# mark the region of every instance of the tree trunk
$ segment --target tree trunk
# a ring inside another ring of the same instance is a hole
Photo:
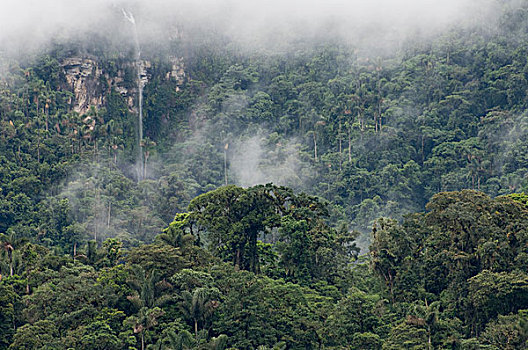
[[[148,150],[144,152],[144,156],[143,173],[143,179],[146,179],[147,171],[147,164],[149,155],[149,151]]]
[[[109,200],[108,209],[107,223],[107,227],[108,229],[110,225],[111,211],[111,204],[112,204]]]
[[[240,268],[240,248],[237,248],[236,252],[235,263],[235,270],[239,270]]]
[[[13,266],[12,251],[10,251],[12,250],[8,251],[9,260],[10,274],[11,278],[13,275]]]
[[[37,139],[37,158],[39,164],[40,162],[40,136],[39,129],[37,129],[38,136]]]
[[[350,164],[351,162],[351,147],[352,149],[351,142],[351,126],[349,126],[348,133],[348,160]]]
[[[431,332],[430,327],[428,327],[428,350],[431,350],[432,348]]]
[[[313,133],[314,147],[314,157],[316,163],[318,160],[317,149],[317,145],[316,134],[315,129]]]
[[[422,133],[421,142],[421,150],[422,160],[422,164],[423,166],[425,156],[424,155],[424,147],[425,137]]]
[[[98,219],[99,221],[98,214],[99,209],[98,207],[100,196],[99,198],[99,193],[98,188],[95,188],[95,195],[94,208],[93,206],[94,212],[94,239],[97,243],[98,225]]]
[[[228,184],[227,164],[227,150],[228,149],[224,148],[224,176],[225,186],[229,185]],[[227,143],[226,146],[227,148]]]
[[[197,338],[198,330],[198,322],[196,318],[194,318],[194,325],[195,335]]]
[[[358,121],[360,126],[360,130],[363,131],[364,129],[363,120],[360,112],[358,110]]]
[[[342,169],[342,141],[341,126],[341,122],[339,122],[339,129],[338,133],[339,137],[339,156],[340,172]]]

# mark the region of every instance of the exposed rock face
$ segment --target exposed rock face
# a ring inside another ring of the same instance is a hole
[[[137,78],[134,73],[134,87],[130,88],[130,83],[125,84],[125,69],[130,68],[135,72],[137,71],[136,63],[132,62],[127,66],[121,67],[113,77],[103,70],[95,58],[91,57],[70,57],[61,62],[68,85],[73,94],[70,104],[72,105],[73,110],[83,115],[93,106],[97,109],[101,108],[106,102],[105,90],[109,87],[113,88],[124,97],[130,110],[136,112],[137,106]],[[180,87],[186,79],[183,58],[170,57],[171,70],[165,74],[166,79],[174,79]],[[140,63],[140,82],[143,88],[147,84],[151,78],[149,72],[152,66],[150,61],[142,60]]]
[[[183,57],[177,57],[171,56],[170,55],[169,60],[172,65],[171,71],[166,74],[166,79],[174,79],[180,87],[185,81],[186,76],[184,66]],[[177,87],[177,90],[179,90],[179,87]]]
[[[103,96],[98,91],[100,92],[100,87],[98,88],[99,79],[102,73],[95,60],[87,58],[74,57],[65,59],[62,63],[64,70],[66,79],[74,95],[73,99],[69,102],[73,105],[73,110],[81,114],[85,114],[93,104],[97,109],[103,105]]]

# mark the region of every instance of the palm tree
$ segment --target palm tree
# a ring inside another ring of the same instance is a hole
[[[228,337],[224,334],[222,334],[217,337],[213,337],[206,347],[209,350],[224,350],[227,346]]]
[[[257,347],[257,350],[285,350],[287,346],[287,344],[283,341],[281,341],[277,343],[272,347],[271,348],[267,346],[261,345]]]
[[[15,268],[14,267],[14,261],[15,247],[21,248],[23,245],[27,243],[27,239],[23,238],[18,240],[12,232],[10,235],[0,234],[0,248],[3,254],[7,255],[7,257],[9,268],[9,276],[13,276]]]
[[[217,337],[212,337],[208,343],[207,340],[208,336],[205,330],[200,331],[196,337],[186,330],[181,331],[177,334],[172,330],[167,333],[164,342],[168,343],[168,347],[161,347],[162,349],[171,350],[189,350],[193,349],[208,350],[224,350],[227,345],[228,338],[226,335],[222,334]]]
[[[190,232],[191,230],[190,218],[189,213],[177,213],[174,220],[162,233],[157,236],[157,239],[167,244],[176,248],[181,248],[183,251],[187,247],[195,243],[195,236]]]
[[[139,333],[141,337],[141,349],[144,350],[145,347],[144,332],[157,324],[157,319],[163,315],[164,311],[160,307],[171,297],[166,295],[157,296],[157,292],[164,287],[171,286],[165,281],[160,279],[159,275],[154,269],[149,275],[140,265],[133,265],[131,275],[128,281],[129,285],[134,289],[135,293],[127,297],[130,302],[139,309],[138,314],[131,316],[127,319],[128,324],[133,327],[134,333]]]
[[[134,294],[127,297],[127,299],[139,309],[143,307],[153,308],[154,307],[160,307],[166,303],[170,297],[166,295],[161,295],[160,290],[173,287],[165,280],[160,280],[160,276],[156,270],[153,270],[149,275],[140,265],[133,265],[132,268],[131,275],[127,282],[134,290]]]
[[[141,338],[141,350],[145,350],[145,331],[158,324],[157,320],[164,314],[164,311],[158,307],[151,308],[143,307],[139,310],[137,315],[129,316],[125,321],[125,323],[132,327],[135,334],[140,334]]]
[[[13,276],[13,253],[14,249],[12,245],[8,239],[2,239],[1,246],[3,251],[8,255],[9,267],[9,275],[12,276]]]
[[[218,302],[215,297],[220,293],[216,288],[196,288],[192,293],[188,291],[183,291],[181,296],[182,302],[180,308],[186,319],[192,322],[194,326],[195,336],[198,336],[198,327],[200,322],[203,324],[208,317],[210,317],[218,305]]]
[[[166,338],[169,344],[169,348],[172,350],[185,350],[192,349],[196,344],[196,340],[189,331],[183,330],[177,334],[173,331],[169,331]]]

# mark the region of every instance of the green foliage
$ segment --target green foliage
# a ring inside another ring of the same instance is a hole
[[[205,233],[204,240],[212,253],[227,261],[231,261],[236,269],[243,269],[259,273],[262,259],[267,259],[268,266],[275,266],[273,252],[267,252],[259,241],[270,241],[275,244],[280,266],[284,269],[282,275],[295,281],[307,283],[313,281],[324,279],[335,281],[342,276],[357,253],[353,240],[355,236],[346,230],[339,232],[330,227],[325,220],[328,214],[326,205],[314,197],[310,197],[303,194],[296,195],[289,189],[268,184],[256,186],[245,189],[234,186],[227,186],[200,196],[193,200],[189,207],[190,212],[188,226],[198,230],[197,236]],[[176,221],[171,224],[174,230],[180,225],[182,221]],[[279,235],[274,234],[278,229]]]
[[[487,325],[485,330],[482,334],[481,339],[482,344],[497,348],[508,349],[518,349],[525,348],[528,344],[528,335],[526,331],[526,310],[522,310],[517,314],[503,316],[499,316],[497,320],[491,322]]]
[[[66,347],[60,343],[59,333],[53,322],[48,320],[41,320],[31,324],[27,324],[18,329],[9,348],[15,350],[21,350],[42,349],[51,350],[66,349]]]
[[[405,348],[405,349],[422,350],[426,350],[429,348],[428,344],[427,333],[424,327],[406,322],[402,322],[392,328],[390,336],[383,345],[383,350],[393,350]]]
[[[366,348],[379,349],[381,344],[381,339],[376,333],[379,329],[381,325],[384,308],[383,302],[378,295],[369,295],[358,290],[350,290],[348,294],[335,305],[335,309],[331,315],[330,314],[325,324],[327,341],[334,346],[339,346],[343,347],[352,344],[359,349],[365,346]]]
[[[117,239],[108,239],[100,248],[93,242],[75,258],[59,256],[40,246],[22,242],[11,245],[25,263],[12,263],[23,279],[15,275],[0,280],[0,305],[4,319],[0,334],[4,346],[16,349],[43,348],[35,339],[45,339],[50,349],[84,348],[91,349],[172,349],[281,348],[302,349],[320,347],[332,349],[430,349],[434,348],[495,349],[507,344],[511,349],[522,348],[528,339],[528,314],[525,309],[528,281],[520,255],[525,254],[528,213],[524,205],[507,197],[492,198],[475,191],[440,193],[427,205],[428,212],[410,215],[402,222],[381,218],[374,224],[371,253],[357,262],[346,226],[336,230],[325,222],[326,206],[314,198],[295,194],[286,188],[267,185],[244,189],[233,186],[198,197],[185,214],[179,214],[154,243],[125,250]],[[222,257],[222,250],[215,250],[212,244],[233,241],[236,247],[239,242],[233,235],[246,232],[235,224],[241,219],[245,228],[260,227],[259,236],[271,242],[257,244],[257,259],[267,269],[251,272],[237,266],[230,257],[225,264],[196,244],[207,242],[206,248]],[[295,273],[288,273],[286,266],[296,267]]]
[[[279,280],[274,280],[264,277],[259,277],[244,271],[234,271],[225,276],[217,277],[220,291],[224,293],[229,291],[217,311],[218,315],[212,328],[218,332],[226,334],[229,338],[228,344],[232,347],[239,348],[255,348],[259,345],[273,346],[279,341],[284,341],[292,348],[297,349],[316,346],[322,339],[318,325],[318,316],[313,301],[316,293],[300,286]],[[329,299],[323,298],[322,303],[318,305],[319,310],[324,316],[324,308],[328,307]]]
[[[0,287],[0,319],[1,323],[0,330],[0,348],[4,349],[8,347],[11,342],[14,332],[13,327],[16,323],[15,318],[15,305],[18,295],[14,292],[12,287],[1,282]]]
[[[402,224],[381,222],[378,230],[374,232],[374,239],[371,251],[374,269],[384,283],[386,295],[390,296],[394,305],[415,300],[438,301],[439,311],[433,308],[434,302],[430,306],[435,323],[428,324],[427,312],[423,313],[424,324],[426,332],[460,332],[472,335],[479,335],[490,320],[510,312],[516,312],[526,304],[526,276],[519,256],[523,256],[526,238],[525,229],[528,213],[524,206],[508,198],[492,199],[478,192],[464,191],[456,193],[442,193],[435,195],[427,206],[429,213],[416,216],[410,216]],[[449,325],[456,317],[462,321],[464,327],[456,326],[452,330]],[[432,336],[434,342],[445,342],[447,334],[438,338]]]
[[[247,52],[212,33],[197,41],[183,37],[168,41],[161,55],[145,49],[144,140],[137,140],[136,66],[121,43],[111,47],[104,37],[87,43],[58,43],[22,68],[14,61],[2,72],[0,94],[0,349],[371,349],[520,349],[528,347],[528,249],[528,201],[527,192],[528,156],[528,126],[526,1],[501,1],[501,18],[481,33],[471,27],[455,29],[416,44],[408,43],[380,58],[340,42],[301,47],[287,55]],[[88,59],[92,71],[75,84],[67,59]],[[291,188],[269,184],[245,187],[268,179]],[[239,167],[241,153],[252,159]],[[146,168],[144,179],[137,172],[142,165]],[[145,164],[137,165],[139,151]]]

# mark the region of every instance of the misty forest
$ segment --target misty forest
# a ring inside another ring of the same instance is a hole
[[[528,349],[528,89],[528,0],[394,1],[308,1],[299,9],[299,2],[273,0],[260,6],[241,1],[46,1],[7,1],[0,5],[0,349],[176,350],[397,349]]]

